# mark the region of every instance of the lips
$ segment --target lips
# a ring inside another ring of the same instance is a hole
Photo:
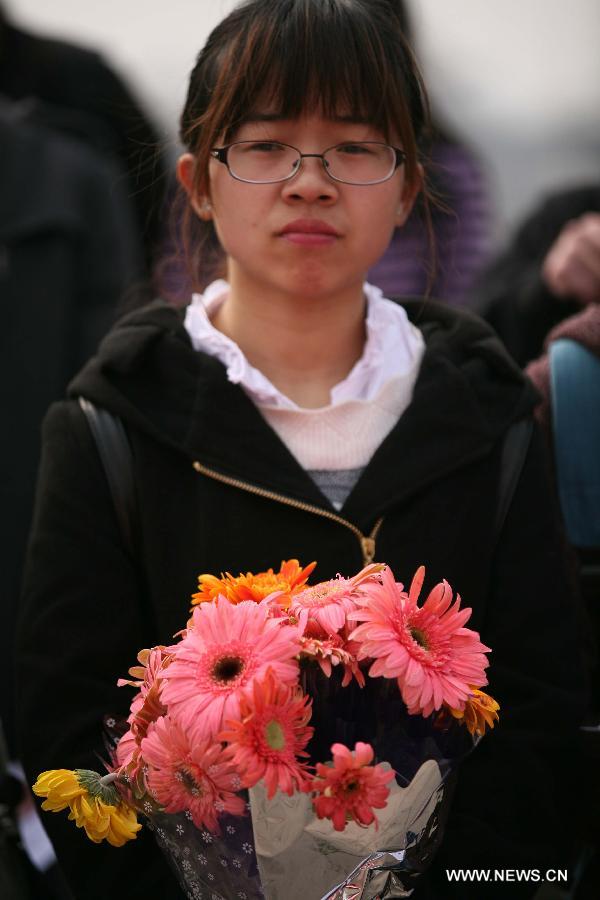
[[[286,224],[279,234],[283,238],[293,243],[315,246],[320,245],[330,244],[336,241],[340,236],[339,232],[332,226],[323,220],[302,218],[293,221]]]
[[[323,221],[315,219],[298,219],[289,223],[282,229],[281,234],[297,233],[310,234],[322,234],[336,237],[340,236],[337,230],[327,223]]]

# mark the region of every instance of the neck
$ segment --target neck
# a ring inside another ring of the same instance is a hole
[[[305,408],[318,408],[330,404],[330,390],[345,378],[362,354],[365,341],[365,304],[361,283],[333,296],[304,297],[267,289],[251,289],[230,272],[230,293],[213,317],[213,325],[236,342],[252,366],[258,369],[283,393],[298,405]]]

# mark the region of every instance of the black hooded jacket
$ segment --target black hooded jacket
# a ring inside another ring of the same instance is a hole
[[[158,301],[122,320],[70,386],[70,399],[54,406],[47,416],[35,519],[30,546],[19,648],[19,712],[22,756],[31,778],[51,767],[94,767],[104,715],[126,715],[131,693],[115,686],[142,647],[166,641],[183,626],[199,573],[259,571],[289,558],[317,562],[316,578],[355,573],[363,566],[363,537],[384,517],[376,536],[375,558],[388,563],[398,579],[407,583],[420,563],[427,565],[426,589],[445,577],[474,611],[469,624],[493,650],[488,674],[491,692],[501,704],[501,720],[462,767],[444,842],[431,870],[414,897],[493,897],[507,885],[450,884],[446,867],[535,868],[565,864],[564,840],[571,828],[564,805],[571,770],[576,767],[572,741],[585,704],[575,600],[569,584],[541,438],[535,430],[502,532],[495,527],[501,451],[510,424],[530,415],[537,396],[486,325],[472,315],[431,302],[405,301],[408,316],[422,330],[427,347],[410,406],[373,456],[336,519],[334,509],[267,424],[241,388],[229,382],[221,362],[193,350],[179,312]],[[121,849],[91,845],[61,814],[44,817],[78,898],[170,897],[167,872],[148,835]],[[125,550],[96,448],[76,398],[80,394],[123,418],[134,457],[138,531],[135,559]],[[510,898],[533,896],[535,883],[513,883]]]

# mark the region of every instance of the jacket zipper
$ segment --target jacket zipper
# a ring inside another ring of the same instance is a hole
[[[377,534],[383,522],[383,516],[377,520],[369,535],[365,536],[353,523],[336,514],[318,507],[254,485],[235,478],[230,477],[205,466],[198,461],[193,461],[193,467],[199,473],[235,488],[240,489],[264,498],[276,501],[305,512],[311,513],[335,522],[345,527],[353,533],[358,540],[361,548],[364,567],[374,561]]]

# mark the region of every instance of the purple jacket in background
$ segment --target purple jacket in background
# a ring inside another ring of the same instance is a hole
[[[369,272],[368,280],[378,286],[388,295],[409,296],[422,296],[427,293],[437,299],[457,305],[466,305],[468,291],[488,258],[490,246],[490,205],[486,181],[478,162],[468,149],[458,143],[442,138],[432,145],[429,166],[429,183],[435,198],[442,203],[444,208],[433,205],[431,209],[435,244],[430,248],[426,225],[423,218],[423,204],[418,202],[405,226],[396,230],[388,249],[380,261]],[[433,267],[434,271],[432,282],[427,284]]]

